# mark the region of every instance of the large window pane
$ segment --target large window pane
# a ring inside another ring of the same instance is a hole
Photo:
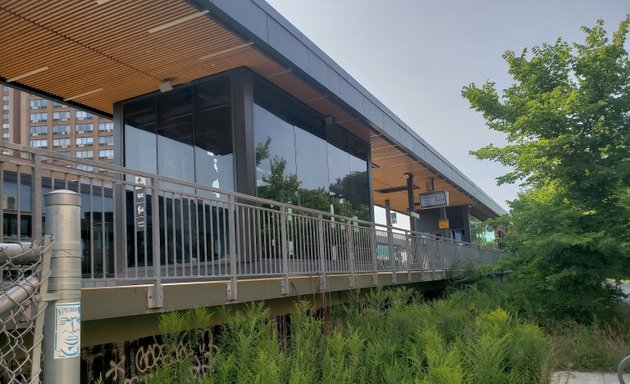
[[[125,165],[129,168],[153,173],[157,173],[157,149],[156,126],[156,111],[155,98],[146,98],[125,104],[124,111],[125,133]]]
[[[256,151],[256,182],[260,196],[285,202],[297,203],[297,187],[295,151],[295,140],[294,127],[258,105],[254,105],[254,123]]]
[[[216,188],[234,190],[234,182],[233,141],[231,119],[230,84],[228,77],[222,77],[195,85],[194,90],[195,116],[195,144],[196,182]]]
[[[194,172],[193,129],[193,120],[192,89],[189,87],[160,94],[157,99],[158,119],[157,123],[158,143],[158,174],[186,181],[194,181]]]

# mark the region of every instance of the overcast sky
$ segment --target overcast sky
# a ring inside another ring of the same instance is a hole
[[[520,52],[524,48],[555,41],[559,36],[569,42],[584,41],[580,26],[593,26],[597,19],[603,19],[609,32],[616,29],[624,17],[630,13],[630,0],[349,0],[266,0],[277,10],[406,123],[500,204],[507,208],[506,200],[514,199],[519,188],[514,185],[496,187],[495,178],[503,174],[505,170],[496,164],[477,160],[467,153],[491,142],[504,144],[502,136],[489,130],[479,114],[469,109],[468,102],[461,97],[461,87],[470,83],[481,84],[487,80],[495,81],[499,90],[511,85],[506,65],[501,56],[505,50]]]

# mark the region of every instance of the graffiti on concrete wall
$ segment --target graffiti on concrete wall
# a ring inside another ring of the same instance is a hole
[[[197,336],[193,341],[186,339],[170,345],[165,343],[158,337],[148,337],[132,341],[105,344],[97,346],[84,348],[81,354],[82,358],[81,369],[81,382],[90,383],[100,377],[104,383],[133,384],[141,382],[141,378],[156,368],[166,363],[172,359],[191,358],[191,368],[193,375],[198,376],[207,374],[210,366],[211,357],[215,351],[212,334],[209,330]]]

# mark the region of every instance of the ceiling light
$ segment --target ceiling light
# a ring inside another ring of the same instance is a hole
[[[159,88],[162,93],[170,91],[174,88],[173,87],[171,80],[165,80],[161,82]]]
[[[103,90],[103,88],[99,88],[87,92],[70,97],[63,99],[63,101],[69,101],[77,99],[91,94],[99,92]]]
[[[148,33],[153,33],[158,32],[163,30],[180,24],[199,17],[209,13],[208,9],[203,11],[199,12],[198,12],[169,22],[159,26],[153,28],[148,30]]]
[[[22,74],[8,79],[7,78],[6,82],[10,83],[24,78],[33,75],[40,73],[49,69],[49,67],[45,66]]]
[[[254,44],[253,42],[248,42],[243,44],[242,44],[225,49],[206,55],[199,58],[199,60],[204,60],[216,57],[225,54],[244,48],[250,46]]]

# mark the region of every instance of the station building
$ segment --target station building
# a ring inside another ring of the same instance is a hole
[[[327,211],[333,210],[367,219],[371,218],[373,204],[406,213],[416,210],[420,215],[414,226],[421,231],[441,233],[436,224],[444,214],[436,210],[420,210],[419,194],[434,191],[448,191],[451,230],[444,235],[470,241],[469,216],[482,219],[502,214],[504,210],[388,109],[269,5],[256,0],[128,2],[100,0],[49,5],[12,3],[1,7],[4,28],[24,33],[3,33],[0,76],[5,83],[55,100],[55,106],[67,105],[81,107],[87,115],[113,119],[114,164],[219,188],[270,198]],[[299,192],[286,196],[269,182],[273,173],[284,175],[285,183],[295,179]],[[73,12],[55,12],[65,7]]]

